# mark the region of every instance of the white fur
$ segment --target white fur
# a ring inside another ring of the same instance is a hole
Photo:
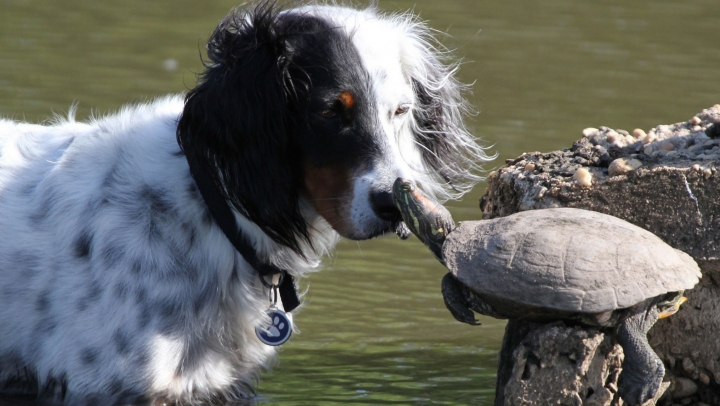
[[[79,124],[71,117],[46,126],[0,120],[0,327],[0,380],[35,374],[42,389],[58,379],[67,390],[66,402],[78,404],[101,394],[106,403],[124,402],[123,393],[129,392],[181,401],[209,400],[219,394],[230,399],[251,395],[258,370],[271,365],[276,350],[258,341],[253,328],[264,320],[269,296],[256,275],[215,224],[206,222],[203,202],[188,189],[192,182],[184,156],[178,154],[175,126],[184,106],[181,96],[172,96],[146,104],[126,107],[116,114]],[[369,191],[400,176],[417,180],[424,189],[442,198],[457,197],[479,178],[473,175],[453,192],[424,164],[414,133],[413,114],[393,115],[398,106],[416,107],[410,77],[427,77],[421,70],[438,62],[438,50],[429,45],[427,29],[409,16],[382,16],[372,9],[362,11],[330,6],[314,6],[288,11],[318,15],[336,22],[350,34],[372,81],[371,86],[385,135],[382,157],[365,172],[355,174],[351,210],[354,232],[362,236],[381,222],[373,212],[368,199]],[[258,255],[300,277],[317,268],[321,256],[331,250],[339,236],[307,201],[300,203],[309,228],[314,251],[304,243],[306,258],[274,242],[253,223],[236,213],[239,226],[250,235]],[[463,128],[457,139],[479,159],[488,159]],[[163,202],[172,208],[172,217],[164,217],[162,208]],[[464,106],[456,105],[453,114],[461,114]]]

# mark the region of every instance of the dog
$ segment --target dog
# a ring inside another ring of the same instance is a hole
[[[271,291],[251,259],[239,252],[212,212],[191,167],[207,173],[207,187],[217,192],[256,259],[297,279],[316,269],[340,237],[361,241],[387,233],[408,234],[392,201],[392,182],[399,177],[411,179],[441,201],[461,196],[480,179],[480,162],[491,159],[463,123],[470,109],[465,97],[467,87],[455,78],[458,66],[434,38],[429,28],[411,14],[384,14],[373,7],[361,10],[335,5],[312,4],[284,10],[267,1],[232,12],[219,23],[207,45],[207,60],[196,87],[189,92],[123,108],[118,113],[77,123],[74,112],[45,126],[0,119],[0,381],[5,394],[17,391],[72,405],[228,402],[251,398],[258,373],[272,365],[276,350],[257,339],[255,327],[267,322]]]

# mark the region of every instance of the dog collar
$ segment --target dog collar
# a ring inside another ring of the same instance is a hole
[[[201,195],[207,206],[213,219],[243,258],[259,273],[263,284],[266,284],[264,277],[279,274],[283,275],[278,289],[285,312],[290,312],[299,306],[300,302],[293,276],[286,271],[266,262],[260,261],[248,238],[238,227],[232,210],[208,173],[201,165],[194,164],[188,159],[191,174],[197,185]]]

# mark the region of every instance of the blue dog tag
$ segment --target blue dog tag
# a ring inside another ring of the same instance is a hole
[[[292,324],[286,313],[276,308],[272,307],[266,311],[270,319],[269,325],[263,326],[256,326],[255,329],[257,337],[264,343],[271,346],[278,346],[284,344],[290,337],[292,333]]]

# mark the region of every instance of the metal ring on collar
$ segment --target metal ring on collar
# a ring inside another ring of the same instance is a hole
[[[284,278],[285,272],[281,272],[283,273],[280,273],[280,277],[278,283],[276,284],[268,283],[263,275],[260,275],[260,279],[264,286],[268,288],[274,288],[279,287],[282,283]],[[274,278],[274,275],[270,276]]]

